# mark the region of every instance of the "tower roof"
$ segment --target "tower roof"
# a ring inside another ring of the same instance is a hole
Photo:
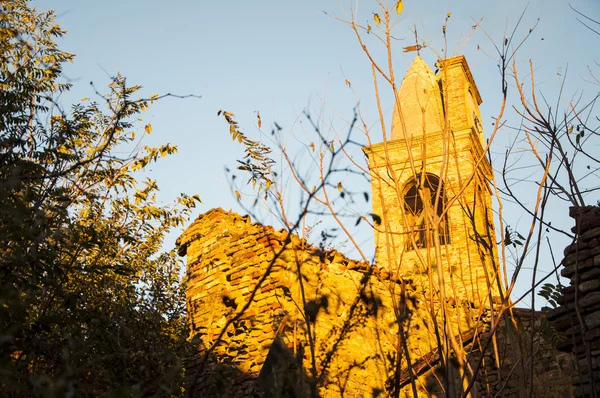
[[[396,104],[393,115],[391,140],[404,139],[415,136],[441,131],[443,126],[443,110],[440,91],[437,77],[421,57],[417,55],[406,74],[396,95]]]

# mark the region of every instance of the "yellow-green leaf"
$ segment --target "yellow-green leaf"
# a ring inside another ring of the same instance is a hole
[[[379,15],[376,13],[375,12],[374,17],[375,22],[378,26],[381,22],[381,19]]]
[[[145,127],[145,130],[147,134],[151,134],[152,130],[152,128],[151,124],[147,124]]]
[[[343,191],[343,187],[341,182],[338,182],[337,187],[338,191],[341,192]]]
[[[402,12],[403,8],[403,2],[402,0],[398,0],[396,4],[396,10],[397,14],[400,14]]]
[[[239,191],[235,190],[235,195],[238,201],[239,200],[241,199],[241,193],[240,195]]]

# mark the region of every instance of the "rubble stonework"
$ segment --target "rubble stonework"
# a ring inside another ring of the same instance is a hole
[[[530,386],[535,397],[561,398],[573,396],[570,382],[573,372],[573,360],[570,354],[559,352],[556,347],[558,336],[547,320],[545,311],[533,311],[529,309],[513,309],[501,317],[500,323],[494,337],[497,348],[490,345],[486,347],[473,347],[471,354],[473,367],[481,360],[481,366],[477,380],[478,392],[477,397],[519,397],[529,390]],[[480,342],[485,343],[491,337],[488,330],[481,335]]]
[[[570,279],[570,285],[562,289],[562,294],[559,302],[560,306],[552,311],[548,317],[557,331],[561,332],[565,338],[558,347],[561,351],[573,353],[577,359],[576,375],[572,380],[576,397],[598,396],[600,392],[600,208],[596,206],[572,207],[569,215],[575,219],[575,226],[571,231],[576,234],[576,240],[564,250],[565,257],[562,263],[561,275]]]
[[[409,350],[415,361],[431,353],[436,346],[435,335],[427,324],[426,299],[428,293],[426,281],[399,280],[396,275],[373,265],[349,259],[334,250],[325,251],[308,244],[294,235],[252,222],[249,218],[215,208],[199,217],[178,240],[180,254],[186,254],[188,259],[186,280],[188,315],[192,339],[201,350],[185,366],[189,376],[194,377],[202,396],[246,396],[272,389],[292,388],[296,391],[308,391],[311,381],[318,386],[320,396],[368,396],[389,389],[389,378],[394,372],[398,334],[396,315],[403,288],[407,299],[403,309]],[[207,349],[216,341],[228,321],[232,321],[200,372],[196,372]],[[466,311],[472,320],[481,312],[471,305],[458,306],[449,312]],[[418,388],[424,392],[430,363],[416,371],[414,376],[423,375]],[[468,330],[475,325],[464,323],[461,330]],[[410,375],[406,374],[401,384],[408,384]],[[314,337],[309,341],[308,328]],[[246,302],[251,302],[248,308],[242,309]]]

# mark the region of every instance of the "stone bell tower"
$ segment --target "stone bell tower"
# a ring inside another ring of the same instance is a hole
[[[489,186],[492,170],[485,154],[479,105],[482,101],[464,56],[460,56],[438,61],[439,74],[435,74],[421,57],[417,56],[410,67],[397,93],[390,138],[366,149],[371,173],[373,197],[373,213],[380,217],[381,223],[375,227],[376,261],[378,266],[407,279],[429,281],[437,292],[442,284],[447,298],[486,307],[498,294],[497,256],[491,204],[491,191]]]

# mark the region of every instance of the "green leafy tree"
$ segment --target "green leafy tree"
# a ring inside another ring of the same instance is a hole
[[[176,147],[169,145],[140,149],[135,137],[139,116],[158,96],[147,99],[133,99],[140,86],[128,86],[123,75],[113,78],[106,95],[98,95],[98,101],[85,101],[64,112],[56,101],[57,96],[71,88],[70,84],[60,82],[62,66],[73,59],[73,55],[60,50],[54,41],[65,33],[55,22],[53,12],[39,12],[29,6],[27,0],[14,0],[0,3],[0,391],[11,396],[177,395],[181,393],[183,370],[181,359],[185,352],[185,300],[180,282],[181,264],[174,252],[162,252],[163,238],[172,229],[186,222],[199,197],[182,195],[167,207],[156,203],[157,183],[149,178],[139,183],[135,177],[151,162],[176,152]],[[134,148],[130,156],[119,158],[124,148]],[[151,125],[146,125],[146,133],[151,133]]]

